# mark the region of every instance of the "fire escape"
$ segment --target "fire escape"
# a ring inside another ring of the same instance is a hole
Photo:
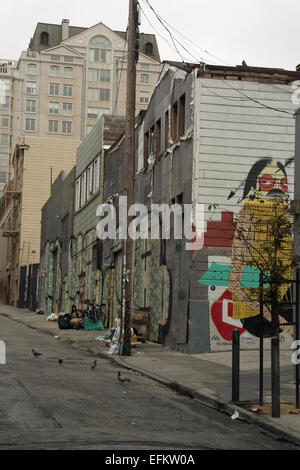
[[[4,189],[3,195],[0,201],[0,235],[4,237],[14,237],[19,233],[19,228],[17,225],[18,220],[17,211],[18,202],[21,194],[16,188],[15,179],[7,184]]]

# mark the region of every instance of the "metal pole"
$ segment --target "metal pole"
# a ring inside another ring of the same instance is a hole
[[[272,390],[271,394],[272,398],[272,417],[280,417],[280,365],[279,342],[279,325],[278,304],[273,301],[271,305],[272,322],[275,326],[275,336],[271,340],[271,378]]]
[[[136,79],[136,39],[137,19],[137,5],[136,0],[129,0],[129,14],[128,37],[127,81],[126,104],[125,150],[125,181],[127,201],[127,212],[133,203],[134,195],[133,189],[134,181],[133,177],[134,155],[135,116]],[[131,297],[132,257],[132,241],[127,232],[125,241],[126,245],[126,271],[125,294],[125,308],[124,325],[123,352],[124,356],[131,356],[131,350],[130,332],[131,324]],[[127,229],[131,220],[127,213]]]
[[[259,291],[260,299],[260,348],[259,369],[259,405],[263,407],[263,364],[264,352],[263,347],[264,349],[263,336],[264,333],[263,328],[263,322],[264,318],[263,313],[263,274],[264,273],[260,272],[260,293]]]
[[[232,333],[232,401],[234,402],[238,402],[239,400],[240,376],[240,338],[239,331],[238,329],[234,329]]]
[[[299,292],[300,282],[299,269],[297,269],[296,272],[296,308],[295,329],[295,338],[296,342],[298,348],[299,334]],[[300,409],[299,408],[299,365],[298,360],[295,366],[295,371],[296,391],[296,408]]]

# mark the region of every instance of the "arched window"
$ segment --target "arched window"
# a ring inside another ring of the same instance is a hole
[[[41,34],[40,41],[42,45],[49,45],[49,34],[46,32],[42,32]]]
[[[50,75],[56,77],[60,77],[60,67],[55,65],[51,65],[50,68]]]
[[[101,36],[96,36],[90,41],[89,50],[89,58],[90,62],[99,62],[110,63],[111,59],[111,45],[109,41],[105,38]]]
[[[153,47],[152,43],[149,42],[145,44],[145,54],[149,55],[153,55]]]

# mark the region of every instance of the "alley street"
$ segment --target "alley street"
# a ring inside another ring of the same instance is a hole
[[[121,369],[122,374],[132,382],[120,383],[117,378],[118,367],[107,360],[98,357],[96,368],[90,369],[95,358],[51,336],[30,328],[0,314],[0,339],[5,341],[7,349],[7,365],[0,365],[0,449],[102,449],[106,450],[125,449],[164,449],[189,450],[198,449],[297,449],[294,445],[280,440],[257,427],[238,420],[232,421],[228,415],[204,406],[189,398],[181,395],[137,373]],[[32,349],[43,355],[34,358]],[[57,359],[63,359],[61,364]]]

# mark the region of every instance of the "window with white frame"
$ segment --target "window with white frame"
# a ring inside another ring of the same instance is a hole
[[[71,85],[63,85],[63,96],[66,97],[72,97],[73,95],[73,86]]]
[[[100,157],[98,157],[94,160],[93,164],[94,182],[94,192],[96,192],[99,190],[100,180],[99,182],[100,174]]]
[[[59,55],[52,54],[50,57],[51,61],[59,61],[61,60],[61,56]]]
[[[90,62],[97,62],[110,63],[111,59],[111,45],[109,41],[105,38],[101,36],[96,36],[90,41],[89,48],[89,58]]]
[[[81,181],[79,177],[76,182],[76,199],[75,210],[79,210],[80,208],[81,191]]]
[[[58,121],[56,120],[49,120],[48,123],[48,132],[52,132],[57,133],[58,131]]]
[[[0,166],[8,166],[9,157],[7,153],[0,153]]]
[[[110,70],[100,69],[89,69],[88,72],[88,80],[90,81],[101,82],[105,82],[109,83],[111,80],[111,72]]]
[[[58,96],[59,94],[59,84],[55,83],[50,83],[49,90],[49,95],[54,96]]]
[[[143,104],[149,103],[149,92],[147,91],[141,91],[140,94],[140,103],[145,103]]]
[[[80,179],[81,181],[80,198],[80,207],[81,207],[85,204],[86,200],[86,172],[85,172],[81,175]]]
[[[100,88],[100,101],[110,101],[110,89],[106,89]]]
[[[7,134],[0,134],[0,145],[6,147],[9,145],[9,135]]]
[[[71,116],[73,113],[73,104],[71,103],[63,103],[62,106],[62,114],[64,115]]]
[[[0,172],[0,184],[2,184],[6,183],[7,179],[7,173],[5,172]]]
[[[140,64],[141,68],[141,69],[145,70],[149,70],[150,68],[150,64],[146,63],[142,63]]]
[[[62,121],[62,133],[67,134],[71,134],[72,132],[72,122],[68,121]]]
[[[50,76],[56,77],[60,77],[60,66],[55,65],[51,65],[50,68]]]
[[[98,118],[100,110],[100,108],[88,108],[88,110],[87,117],[92,119],[97,118]]]
[[[91,164],[87,169],[87,198],[90,198],[93,194],[93,164]]]
[[[26,112],[36,112],[36,100],[26,100]]]
[[[9,91],[11,86],[10,81],[11,80],[7,79],[0,78],[0,95],[1,93],[1,92],[5,91]]]
[[[145,84],[149,84],[150,82],[150,75],[148,74],[144,74],[144,73],[140,75],[140,83]]]
[[[36,121],[35,119],[27,118],[25,120],[25,130],[28,131],[35,131],[35,121]]]
[[[74,57],[72,56],[64,56],[64,62],[66,62],[73,63],[74,61]]]
[[[52,114],[58,114],[59,112],[59,103],[57,102],[49,102],[49,113]]]
[[[88,88],[88,100],[93,101],[99,101],[99,89],[97,88]]]
[[[5,96],[1,95],[1,90],[0,93],[0,107],[3,108],[9,108],[10,100],[9,96]]]
[[[27,64],[27,74],[37,74],[37,64],[32,63],[28,63],[30,64]]]
[[[36,94],[37,90],[37,84],[36,82],[28,81],[26,83],[26,93],[32,94]]]
[[[0,119],[1,125],[2,127],[7,128],[9,127],[9,116],[1,116],[1,121]]]
[[[64,77],[67,78],[73,78],[73,69],[74,71],[73,67],[64,67]]]

